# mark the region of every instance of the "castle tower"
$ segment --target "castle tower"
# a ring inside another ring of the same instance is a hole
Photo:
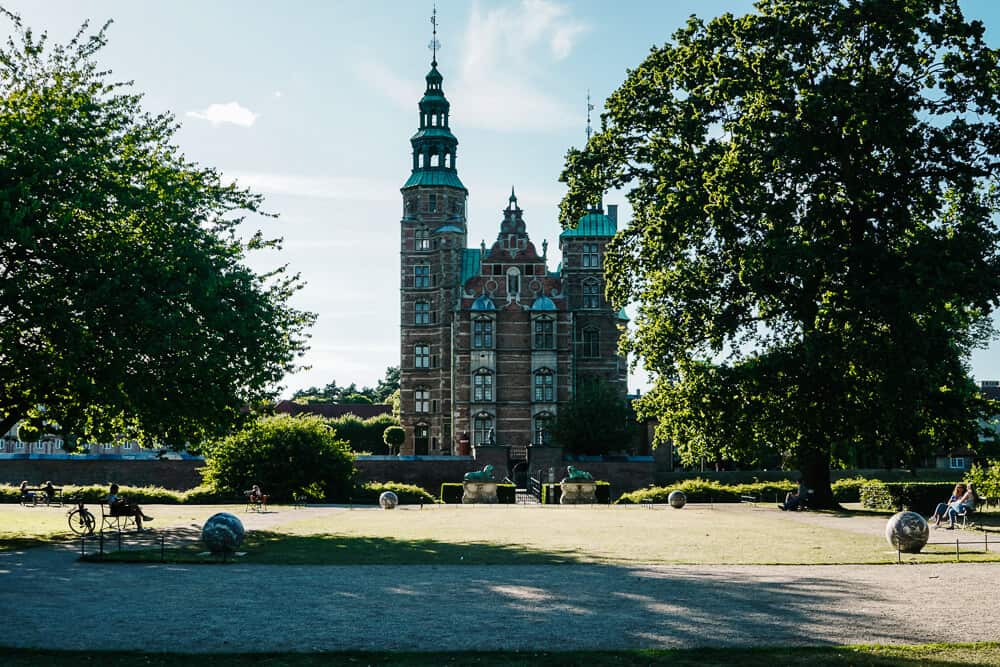
[[[449,105],[442,88],[443,77],[437,69],[435,20],[434,58],[426,78],[426,90],[420,101],[418,130],[412,137],[412,172],[402,189],[403,215],[401,222],[401,282],[400,419],[407,437],[400,453],[413,455],[452,453],[453,434],[452,413],[452,323],[454,306],[459,296],[459,280],[466,241],[466,209],[467,191],[456,173],[457,139],[450,130]]]

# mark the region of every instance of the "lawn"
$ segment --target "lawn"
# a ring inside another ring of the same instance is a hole
[[[470,665],[478,667],[557,667],[586,664],[590,667],[658,666],[685,667],[772,667],[776,665],[810,667],[889,667],[1000,666],[1000,643],[980,643],[976,644],[942,644],[907,646],[862,646],[795,648],[656,650],[577,652],[437,652],[419,653],[359,652],[296,654],[215,654],[211,655],[122,653],[114,652],[66,652],[7,649],[4,656],[4,667],[36,667],[43,665],[54,667],[199,667],[203,665],[214,667],[317,667],[331,665],[364,665],[384,667],[436,667],[440,665]]]
[[[636,507],[481,507],[459,506],[410,507],[389,511],[370,509],[317,509],[304,512],[281,508],[266,529],[251,530],[242,548],[246,553],[239,562],[267,564],[524,564],[593,563],[624,565],[653,564],[830,564],[895,562],[897,555],[882,535],[885,516],[824,513],[784,514],[767,507],[754,510],[736,505],[690,505],[679,511],[664,506],[653,510]],[[169,560],[187,562],[211,561],[197,541],[197,531],[188,530],[167,552]],[[906,562],[954,561],[954,544],[928,547],[928,553],[902,556]],[[934,531],[931,541],[982,539],[983,533],[972,531]],[[1000,549],[984,555],[981,545],[963,546],[961,560],[1000,560]],[[125,560],[159,560],[160,551],[141,552],[134,549],[113,556]],[[203,519],[219,507],[187,508],[190,515]],[[186,508],[170,507],[180,520]]]

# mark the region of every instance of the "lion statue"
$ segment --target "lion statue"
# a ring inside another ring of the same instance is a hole
[[[571,465],[567,467],[567,474],[566,481],[593,481],[593,476],[588,472],[579,469]]]
[[[488,464],[480,471],[473,471],[464,474],[464,481],[494,481],[494,477],[493,473],[494,467]]]

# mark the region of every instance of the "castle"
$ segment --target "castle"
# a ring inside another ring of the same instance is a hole
[[[457,174],[457,139],[450,129],[450,105],[445,96],[435,56],[426,79],[426,90],[419,102],[419,128],[412,138],[412,172],[402,188],[400,303],[400,421],[407,433],[401,455],[466,454],[471,446],[508,445],[519,451],[529,445],[547,445],[551,422],[582,382],[599,377],[616,385],[624,399],[627,385],[627,362],[616,350],[621,326],[628,318],[606,302],[602,265],[605,246],[617,230],[617,206],[591,210],[558,238],[563,261],[554,272],[547,269],[547,242],[543,241],[541,254],[529,238],[522,212],[513,189],[492,247],[467,248],[466,203],[468,192]]]

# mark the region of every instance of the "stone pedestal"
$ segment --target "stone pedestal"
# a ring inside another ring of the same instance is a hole
[[[465,504],[494,504],[498,503],[497,488],[497,482],[464,481],[462,503]]]
[[[596,495],[596,482],[592,481],[572,481],[564,480],[560,483],[561,491],[561,495],[560,504],[594,504],[597,502]]]

